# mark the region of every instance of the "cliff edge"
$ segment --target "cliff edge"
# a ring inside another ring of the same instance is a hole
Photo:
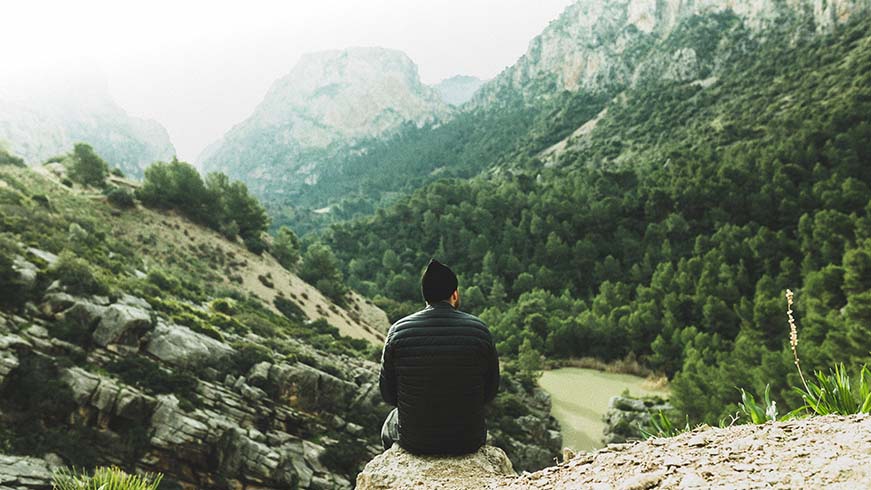
[[[871,458],[871,414],[850,416],[828,416],[759,425],[743,425],[724,428],[703,427],[672,438],[658,438],[627,444],[613,444],[594,453],[581,454],[561,464],[537,472],[514,476],[482,464],[489,460],[481,452],[498,449],[486,448],[473,455],[445,460],[416,457],[397,449],[392,449],[374,459],[357,479],[358,489],[504,489],[594,489],[598,490],[807,488],[850,489],[871,487],[871,468],[867,463]]]

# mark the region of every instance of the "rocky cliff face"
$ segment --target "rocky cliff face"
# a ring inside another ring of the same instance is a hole
[[[507,100],[506,93],[518,93],[528,102],[553,96],[564,90],[572,92],[601,92],[651,77],[661,77],[692,80],[706,69],[714,68],[718,60],[706,59],[697,47],[684,49],[679,45],[648,60],[649,48],[672,35],[684,22],[694,18],[733,17],[752,32],[761,33],[773,27],[794,26],[811,31],[828,31],[857,13],[871,9],[869,0],[728,0],[620,0],[605,2],[594,0],[580,0],[568,8],[539,35],[531,41],[527,52],[514,64],[492,81],[484,85],[475,97],[474,106],[481,108]]]
[[[341,455],[350,441],[376,454],[375,439],[361,426],[346,419],[380,418],[385,409],[379,400],[373,363],[351,358],[328,358],[309,348],[308,364],[276,359],[260,362],[240,373],[230,368],[238,352],[230,345],[160,318],[145,301],[128,295],[115,302],[100,297],[83,298],[56,291],[47,294],[34,316],[0,315],[0,426],[5,427],[0,443],[32,438],[32,447],[39,447],[44,436],[60,439],[47,442],[67,451],[43,457],[58,464],[114,464],[140,470],[165,472],[172,483],[183,488],[240,488],[252,485],[262,488],[350,488],[351,469]],[[0,457],[0,483],[30,478],[30,482],[17,482],[25,488],[47,488],[32,460]],[[191,373],[183,390],[156,392],[148,377],[181,370]],[[78,325],[91,335],[79,345],[56,338],[60,323]],[[11,474],[23,470],[25,476]],[[264,342],[253,337],[249,341]]]
[[[92,76],[59,77],[34,86],[0,87],[0,144],[29,163],[41,163],[49,158],[69,151],[76,142],[87,142],[107,161],[133,176],[141,176],[145,167],[157,160],[167,161],[176,154],[165,127],[154,121],[131,117],[111,99],[105,80]]]
[[[363,139],[386,134],[404,124],[420,125],[446,116],[450,112],[436,91],[420,82],[416,65],[402,52],[380,48],[352,48],[340,51],[329,51],[305,55],[288,75],[275,82],[264,99],[249,118],[229,131],[222,139],[209,147],[199,159],[205,169],[222,171],[233,177],[243,179],[256,190],[263,190],[266,185],[278,188],[316,182],[319,176],[319,167],[335,156],[338,150]]]

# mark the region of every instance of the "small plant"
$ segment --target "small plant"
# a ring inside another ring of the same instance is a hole
[[[839,363],[827,374],[820,371],[815,372],[816,381],[812,380],[807,384],[805,389],[794,387],[795,391],[800,395],[806,404],[798,410],[809,410],[818,415],[836,414],[845,415],[860,413],[871,413],[871,372],[866,365],[860,369],[858,386],[853,387],[851,378],[843,363]]]
[[[64,469],[56,471],[52,478],[52,489],[57,490],[157,490],[163,476],[159,474],[130,475],[116,467],[103,467],[95,470],[92,476],[76,470]]]
[[[660,410],[655,414],[651,413],[650,424],[648,427],[639,427],[640,432],[645,439],[656,437],[672,437],[691,430],[688,418],[685,415],[685,424],[683,427],[677,426],[673,423],[667,413]]]
[[[762,424],[771,421],[777,421],[777,409],[776,402],[770,399],[770,385],[766,385],[761,401],[763,403],[758,403],[753,395],[741,388],[741,401],[738,405],[740,410],[740,414],[747,418],[753,424]]]

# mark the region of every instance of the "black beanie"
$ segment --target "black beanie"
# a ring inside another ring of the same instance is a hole
[[[458,281],[457,277],[452,270],[434,259],[432,258],[423,274],[421,284],[423,296],[427,303],[432,303],[449,299],[451,295],[458,287]]]

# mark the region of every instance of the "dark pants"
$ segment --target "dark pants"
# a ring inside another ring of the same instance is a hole
[[[395,443],[399,441],[399,429],[398,408],[394,408],[388,415],[382,427],[381,437],[384,450],[388,449]]]

